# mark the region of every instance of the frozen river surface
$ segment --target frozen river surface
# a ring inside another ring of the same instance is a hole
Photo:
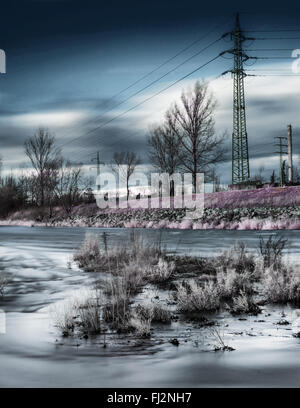
[[[0,334],[0,387],[193,387],[268,386],[272,387],[287,386],[300,387],[300,340],[292,337],[288,327],[277,327],[274,322],[279,321],[282,309],[272,309],[269,323],[259,323],[256,316],[236,323],[228,318],[231,332],[243,332],[230,338],[230,345],[237,350],[231,352],[204,352],[192,342],[182,343],[176,348],[167,341],[155,343],[144,350],[135,352],[131,349],[116,353],[96,342],[92,347],[85,347],[71,342],[64,346],[49,318],[48,308],[52,303],[65,298],[75,290],[87,285],[91,277],[76,268],[68,269],[67,264],[74,250],[84,238],[86,231],[101,234],[105,229],[77,228],[44,228],[0,227],[0,263],[10,275],[11,282],[4,300],[0,301],[0,307],[6,314],[6,334]],[[192,255],[210,256],[228,248],[237,241],[245,241],[250,250],[257,251],[258,235],[270,235],[267,231],[219,231],[165,230],[162,235],[162,241],[169,252],[186,253]],[[300,231],[279,231],[290,240],[285,255],[293,263],[300,264]],[[120,242],[129,238],[130,230],[122,229],[107,229],[111,243]],[[157,231],[141,230],[148,236],[157,237]],[[292,311],[285,307],[286,318],[291,319]]]

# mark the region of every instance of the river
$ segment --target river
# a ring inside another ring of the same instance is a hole
[[[256,317],[251,317],[245,322],[235,323],[228,317],[232,331],[240,331],[242,326],[245,334],[251,330],[255,335],[232,336],[231,341],[236,351],[218,353],[202,351],[191,342],[175,347],[167,341],[154,343],[146,349],[134,352],[129,348],[121,353],[113,353],[110,348],[104,349],[100,343],[95,342],[92,348],[69,342],[63,344],[49,318],[49,305],[68,296],[76,290],[87,285],[92,277],[75,267],[69,269],[67,265],[74,250],[83,241],[86,231],[101,235],[106,230],[111,245],[129,239],[130,230],[120,229],[0,227],[0,264],[9,275],[10,282],[4,299],[0,299],[0,307],[6,314],[6,334],[0,334],[0,387],[143,387],[260,386],[300,386],[300,365],[299,360],[300,340],[292,337],[286,328],[277,328],[274,323],[280,318],[283,308],[273,308],[271,321],[261,328]],[[256,251],[260,234],[266,236],[275,231],[177,230],[164,230],[160,238],[169,253],[212,256],[238,242],[245,241],[250,251]],[[284,256],[292,263],[300,265],[300,231],[278,231],[289,240]],[[141,229],[141,233],[152,239],[158,238],[158,231]],[[292,317],[292,311],[285,307],[288,318]]]

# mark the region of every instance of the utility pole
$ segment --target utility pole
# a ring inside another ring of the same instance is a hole
[[[279,149],[279,151],[274,153],[280,154],[279,155],[280,160],[279,177],[280,186],[283,186],[285,180],[284,179],[284,168],[285,161],[283,161],[283,155],[286,155],[287,153],[284,149],[288,148],[286,143],[282,142],[287,140],[287,137],[275,137],[275,139],[278,139],[278,143],[274,145],[277,146]]]
[[[101,162],[100,161],[100,153],[101,152],[97,151],[96,157],[91,159],[92,162],[96,161],[97,177],[97,183],[98,183],[100,178],[99,179],[100,173],[100,165],[105,163]],[[101,184],[97,184],[97,190],[100,191],[100,185]],[[92,168],[94,168],[93,166]]]
[[[293,155],[292,148],[292,126],[290,125],[288,125],[288,134],[287,138],[288,144],[288,181],[289,183],[293,183],[293,166],[292,153]]]
[[[231,38],[234,42],[234,48],[223,52],[222,54],[227,52],[233,54],[234,58],[234,66],[232,70],[225,71],[222,75],[231,72],[233,75],[233,122],[232,145],[232,184],[244,183],[250,180],[250,175],[248,145],[248,139],[246,125],[245,100],[244,85],[244,79],[247,75],[244,70],[243,63],[250,58],[257,59],[254,57],[250,57],[243,52],[243,42],[247,40],[254,40],[251,38],[245,37],[240,27],[239,16],[237,12],[235,27],[233,31],[225,35],[230,34]]]

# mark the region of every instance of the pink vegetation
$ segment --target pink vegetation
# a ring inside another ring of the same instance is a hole
[[[300,186],[281,187],[275,187],[247,190],[236,190],[205,194],[205,208],[233,208],[265,207],[277,207],[296,206],[300,206]]]

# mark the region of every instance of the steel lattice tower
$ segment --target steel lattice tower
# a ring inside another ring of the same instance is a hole
[[[243,53],[242,44],[247,38],[244,37],[240,27],[239,16],[237,13],[236,20],[235,30],[231,34],[231,36],[234,41],[234,46],[232,53],[234,56],[234,67],[231,71],[233,74],[233,122],[232,145],[232,184],[242,183],[249,181],[250,177],[247,130],[246,127],[245,101],[244,86],[244,78],[246,75],[243,68],[243,62],[250,58],[245,54]]]

